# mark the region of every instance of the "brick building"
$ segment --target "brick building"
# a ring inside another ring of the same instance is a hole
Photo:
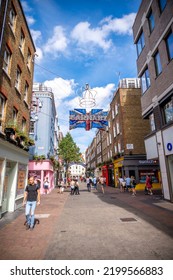
[[[138,75],[141,80],[141,95],[142,113],[143,119],[148,119],[150,124],[150,130],[145,139],[145,145],[148,160],[159,160],[160,164],[161,176],[164,198],[173,201],[173,129],[173,0],[153,0],[151,1],[143,0],[141,4],[133,26],[134,42],[137,48],[137,63]]]
[[[146,176],[149,172],[152,175],[154,183],[154,188],[160,188],[159,179],[159,169],[158,160],[147,160],[145,150],[144,139],[145,135],[149,133],[149,120],[142,120],[141,109],[141,98],[140,79],[124,79],[121,80],[112,100],[110,104],[110,109],[108,113],[108,126],[107,131],[97,131],[96,138],[98,141],[95,159],[97,168],[101,169],[101,173],[106,179],[107,185],[113,186],[117,186],[117,178],[125,176],[135,176],[138,185],[137,186],[138,189],[144,189]],[[90,151],[91,147],[87,150]],[[91,162],[91,157],[89,161]],[[89,152],[88,159],[90,154]]]
[[[27,180],[28,162],[28,152],[24,150],[25,148],[26,140],[24,145],[18,143],[16,136],[16,131],[26,139],[28,135],[30,121],[30,106],[32,95],[33,69],[34,67],[33,63],[35,48],[24,14],[20,1],[16,0],[5,0],[0,2],[0,176],[1,180],[0,184],[0,215],[7,211],[13,211],[21,205],[25,185]]]
[[[114,169],[114,173],[115,177],[131,176],[135,176],[136,180],[138,184],[138,189],[144,189],[145,183],[146,174],[149,173],[153,176],[153,180],[156,184],[155,187],[159,187],[158,183],[159,179],[158,176],[159,176],[158,172],[159,170],[158,161],[149,161],[146,159],[146,155],[144,143],[144,139],[145,135],[149,132],[149,120],[142,120],[141,109],[141,93],[139,79],[124,79],[120,81],[118,90],[115,92],[114,97],[110,105],[110,110],[108,118],[109,123],[108,134],[108,139],[107,143],[108,149],[108,155],[113,158]]]

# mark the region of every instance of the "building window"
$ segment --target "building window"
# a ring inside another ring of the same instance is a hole
[[[159,3],[160,12],[162,12],[164,9],[167,3],[167,0],[160,0],[158,1]]]
[[[6,46],[4,54],[3,68],[8,75],[9,75],[10,65],[11,57],[11,53],[9,48],[7,47],[9,46]]]
[[[29,86],[27,82],[25,82],[25,89],[24,96],[24,100],[27,104],[28,100],[28,96]]]
[[[114,125],[113,130],[113,134],[115,138],[116,136],[116,127]]]
[[[120,133],[119,122],[116,123],[116,129],[118,135]]]
[[[166,124],[173,121],[173,96],[170,101],[165,104],[163,108],[164,112],[165,120]]]
[[[115,115],[119,114],[118,113],[118,104],[115,104]]]
[[[154,113],[150,114],[149,119],[150,127],[151,131],[155,131],[155,125],[154,114],[152,114]]]
[[[35,121],[30,121],[30,128],[29,133],[35,134],[34,133],[34,125]]]
[[[162,71],[162,67],[160,57],[160,55],[158,51],[154,56],[155,67],[156,75],[157,77]]]
[[[27,65],[30,70],[31,62],[31,53],[30,49],[28,49],[27,60]]]
[[[115,116],[114,109],[112,109],[112,118],[113,120]]]
[[[139,56],[143,49],[145,45],[144,35],[143,31],[140,35],[138,40],[136,44],[137,50],[137,55]]]
[[[13,108],[13,122],[16,123],[17,121],[18,110],[14,107]]]
[[[147,68],[141,77],[142,92],[142,94],[144,94],[146,90],[150,87],[150,77],[148,68]]]
[[[152,32],[155,26],[154,16],[152,10],[150,10],[148,17],[148,21],[149,25],[150,33]]]
[[[118,144],[118,152],[121,153],[121,145],[119,141]]]
[[[11,28],[14,33],[15,30],[16,17],[16,13],[14,7],[12,7],[9,14],[9,23]]]
[[[0,92],[0,131],[2,131],[2,126],[4,115],[6,100],[6,99]]]
[[[21,77],[21,71],[19,67],[17,67],[16,75],[16,79],[15,86],[18,90],[20,93],[20,89]]]
[[[20,41],[19,46],[20,49],[23,54],[24,50],[25,36],[23,30],[21,29]]]
[[[109,134],[109,143],[111,144],[112,143],[111,134]]]
[[[114,145],[114,151],[116,155],[117,152],[117,145]]]
[[[166,40],[165,38],[167,48],[168,56],[169,60],[173,59],[173,34],[171,31],[166,38]]]
[[[26,130],[26,119],[24,118],[22,118],[22,131],[25,132]]]

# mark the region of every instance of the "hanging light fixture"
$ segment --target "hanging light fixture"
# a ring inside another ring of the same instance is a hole
[[[97,92],[89,87],[89,84],[88,83],[86,84],[84,89],[82,89],[82,98],[79,99],[79,105],[82,107],[87,108],[91,108],[95,106],[96,104],[96,102],[95,97]]]

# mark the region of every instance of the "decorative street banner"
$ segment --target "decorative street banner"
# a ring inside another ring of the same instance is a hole
[[[107,117],[108,113],[107,111],[103,111],[103,109],[93,109],[89,112],[86,112],[86,109],[75,109],[71,111],[69,111],[69,129],[81,128],[85,128],[88,131],[93,128],[97,128],[99,129],[106,130],[106,128],[108,124]]]

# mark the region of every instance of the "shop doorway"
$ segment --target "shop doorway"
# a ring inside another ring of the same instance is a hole
[[[171,200],[173,203],[173,155],[169,155],[171,156],[168,156],[168,161],[169,171],[170,179],[170,183],[171,191],[170,189]]]
[[[136,177],[135,174],[135,170],[129,170],[129,177],[133,176]]]
[[[14,179],[14,175],[13,171],[15,166],[15,163],[8,161],[6,163],[5,175],[4,178],[3,187],[2,204],[2,214],[8,211],[8,210],[10,195],[11,190]]]

